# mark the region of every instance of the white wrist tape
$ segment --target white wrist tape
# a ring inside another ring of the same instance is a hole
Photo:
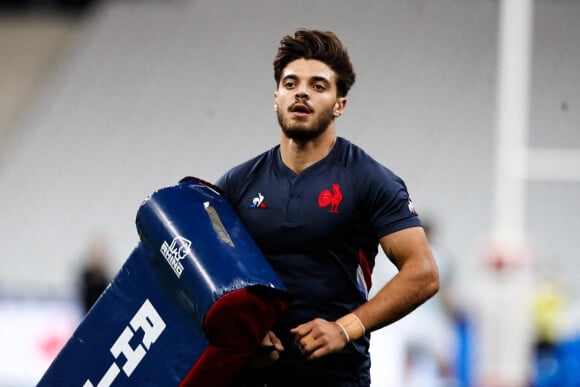
[[[336,322],[341,329],[346,339],[347,344],[348,343],[350,342],[350,338],[349,335],[342,324],[340,322],[336,321]]]
[[[351,341],[356,340],[365,335],[366,329],[361,321],[357,315],[353,313],[349,313],[336,321],[343,331],[347,339],[347,343]]]

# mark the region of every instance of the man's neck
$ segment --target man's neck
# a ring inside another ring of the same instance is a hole
[[[333,129],[329,128],[317,138],[303,142],[296,141],[287,137],[281,132],[280,150],[283,163],[293,171],[298,174],[307,168],[326,157],[332,149],[336,141],[336,136]]]

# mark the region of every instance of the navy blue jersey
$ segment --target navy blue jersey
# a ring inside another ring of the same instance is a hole
[[[223,191],[244,224],[292,296],[292,304],[276,325],[276,330],[286,347],[294,345],[291,337],[283,338],[289,329],[318,317],[333,321],[353,310],[367,299],[379,238],[399,230],[420,225],[420,221],[412,205],[404,182],[391,171],[377,162],[357,146],[339,137],[329,155],[297,175],[281,161],[279,145],[230,170],[216,183]],[[368,362],[368,336],[345,348],[344,352],[351,352]]]

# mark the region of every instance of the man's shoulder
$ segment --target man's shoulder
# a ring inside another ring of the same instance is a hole
[[[373,175],[379,171],[388,175],[392,174],[392,171],[387,167],[379,162],[361,147],[344,138],[338,137],[337,142],[338,148],[335,154],[335,161],[354,173],[358,176]]]
[[[249,178],[263,168],[269,165],[277,147],[273,147],[241,163],[236,165],[224,173],[220,179],[216,183],[217,186],[226,191],[234,186],[239,187],[240,184],[243,184],[249,180]]]

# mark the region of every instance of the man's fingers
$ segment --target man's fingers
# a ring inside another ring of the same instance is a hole
[[[270,352],[270,361],[272,362],[277,361],[280,357],[280,352],[277,350],[272,350],[274,351]]]
[[[262,346],[251,359],[249,363],[251,367],[256,368],[261,368],[269,365],[273,362],[279,359],[280,353],[274,345],[267,346]]]
[[[309,353],[315,350],[317,345],[315,338],[311,335],[309,334],[299,339],[297,343],[300,350],[304,353]]]
[[[278,351],[280,351],[284,350],[284,348],[282,344],[280,339],[276,336],[274,332],[270,331],[269,331],[264,338],[262,342],[262,346],[265,347],[272,347]]]
[[[315,339],[314,339],[312,335],[308,335],[303,338],[304,346],[304,351],[307,352],[311,352],[315,349],[316,345]]]

